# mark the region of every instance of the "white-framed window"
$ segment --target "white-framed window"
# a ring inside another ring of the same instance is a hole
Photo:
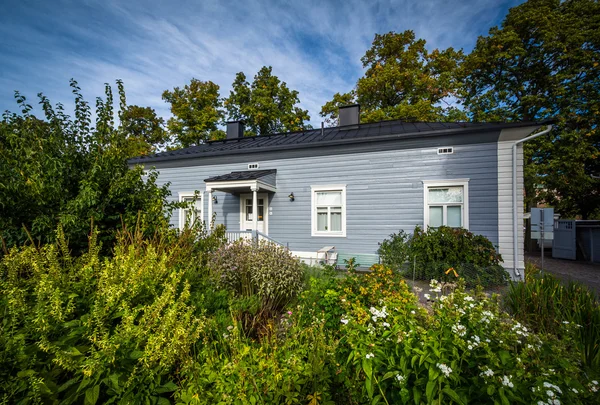
[[[469,188],[468,190],[469,179],[458,179],[454,180],[429,180],[423,181],[424,187],[424,227],[430,226],[436,228],[442,226],[447,226],[457,228],[469,229]]]
[[[311,186],[311,216],[312,236],[319,236],[342,237],[346,236],[346,185],[320,185],[318,186]]]
[[[179,211],[179,228],[183,229],[187,221],[190,225],[197,221],[203,221],[203,207],[202,200],[203,192],[179,192],[179,201],[188,203],[191,205],[186,208],[181,208]]]

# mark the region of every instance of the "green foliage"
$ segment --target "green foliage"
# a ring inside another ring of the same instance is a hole
[[[598,216],[600,181],[590,175],[599,173],[600,139],[598,120],[600,108],[600,72],[598,55],[600,50],[600,4],[593,0],[531,0],[511,9],[500,27],[492,27],[487,36],[481,37],[461,68],[465,103],[474,121],[525,121],[555,119],[557,125],[550,135],[536,139],[524,146],[527,165],[525,170],[527,200],[530,204],[542,200],[552,205],[564,216],[580,215],[585,219]]]
[[[164,128],[164,119],[157,116],[155,110],[149,107],[142,107],[134,105],[130,105],[124,110],[120,112],[121,129],[132,141],[135,140],[139,142],[139,150],[134,152],[134,156],[145,155],[157,151],[157,146],[165,146],[169,140],[169,134]]]
[[[91,109],[82,96],[76,82],[72,80],[71,85],[75,98],[75,118],[71,119],[60,104],[53,107],[48,99],[40,94],[40,103],[45,113],[45,121],[31,115],[31,107],[18,92],[15,97],[22,113],[5,113],[0,128],[0,175],[3,179],[0,188],[0,232],[8,248],[28,242],[45,243],[54,241],[56,225],[61,224],[72,247],[78,251],[86,248],[91,221],[98,227],[100,240],[109,250],[121,225],[132,226],[137,222],[138,212],[142,212],[143,220],[150,230],[165,221],[165,213],[176,208],[177,204],[166,203],[164,198],[169,194],[168,185],[160,187],[156,184],[156,174],[150,173],[145,179],[141,168],[129,169],[125,160],[135,155],[144,147],[147,151],[153,147],[148,140],[141,140],[134,134],[129,134],[124,127],[115,127],[112,88],[107,84],[105,90],[105,99],[97,98],[95,128],[91,124]],[[121,111],[126,109],[123,85],[118,81]]]
[[[201,260],[190,260],[197,248],[193,238],[167,231],[153,239],[145,239],[141,230],[121,233],[112,259],[101,259],[95,232],[90,238],[88,252],[78,258],[71,256],[63,232],[59,227],[57,243],[40,247],[15,248],[0,261],[0,310],[3,320],[0,330],[0,398],[3,403],[165,403],[177,386],[174,382],[176,370],[190,359],[192,344],[196,342],[205,324],[205,319],[190,303],[190,286]]]
[[[259,71],[250,85],[242,71],[238,73],[232,85],[233,89],[228,97],[224,101],[230,120],[243,120],[246,125],[246,136],[264,135],[285,132],[296,131],[311,128],[306,123],[310,118],[307,110],[303,110],[296,105],[300,102],[297,90],[290,90],[285,82],[281,82],[279,78],[272,74],[272,67],[263,66]]]
[[[335,94],[333,99],[324,105],[320,113],[330,123],[336,123],[339,106],[357,102],[361,105],[361,122],[374,122],[392,119],[400,119],[416,121],[448,121],[465,120],[466,116],[457,108],[445,103],[449,98],[455,96],[460,84],[456,79],[456,71],[463,58],[462,52],[451,49],[427,51],[426,40],[416,39],[413,31],[408,30],[401,33],[390,32],[382,35],[376,34],[371,47],[361,59],[365,73],[358,81],[354,90],[344,94]]]
[[[411,257],[410,246],[410,235],[406,234],[402,229],[397,234],[395,233],[391,234],[389,239],[385,239],[380,245],[378,251],[382,264],[383,264],[397,270],[401,269]]]
[[[223,120],[224,116],[218,85],[210,81],[201,81],[193,78],[190,83],[181,88],[176,87],[171,91],[165,90],[162,96],[163,100],[171,104],[171,112],[174,116],[167,121],[168,129],[179,147],[187,147],[200,144],[209,140],[225,139],[224,131],[218,130],[217,124]]]
[[[338,361],[347,363],[340,376],[349,399],[356,403],[465,403],[491,404],[523,402],[528,403],[558,399],[565,403],[591,403],[599,397],[593,392],[594,382],[581,371],[570,331],[566,329],[563,341],[541,335],[536,335],[501,311],[495,298],[490,299],[480,292],[471,297],[461,287],[433,305],[430,312],[398,301],[398,297],[387,297],[371,307],[347,307],[341,332],[344,338],[337,355]]]
[[[564,332],[564,327],[574,329],[574,336],[585,364],[590,367],[600,368],[600,308],[595,294],[588,288],[581,284],[571,282],[567,285],[563,285],[558,279],[548,274],[542,274],[529,262],[526,267],[526,278],[524,282],[512,282],[504,303],[517,319],[530,326],[536,331],[542,333],[553,333],[559,336]]]
[[[237,297],[236,311],[238,319],[242,321],[244,332],[250,335],[255,335],[262,328],[267,320],[280,311],[296,297],[302,289],[304,276],[298,259],[294,258],[288,250],[275,244],[263,242],[257,245],[251,244],[244,240],[240,240],[230,244],[225,245],[213,253],[208,264],[210,270],[220,286],[231,291]]]
[[[428,228],[426,232],[417,226],[411,238],[401,230],[398,234],[393,234],[381,243],[378,251],[384,264],[402,272],[408,277],[423,280],[429,280],[433,279],[454,281],[458,277],[462,277],[469,286],[480,285],[484,286],[503,285],[508,281],[508,274],[500,265],[502,259],[490,241],[483,236],[474,234],[462,228],[452,228],[443,226],[438,228]]]
[[[184,381],[181,389],[177,394],[177,404],[210,404],[221,403],[244,404],[274,404],[283,403],[334,404],[331,399],[335,392],[332,387],[336,372],[334,353],[338,343],[330,337],[322,322],[316,320],[308,325],[298,326],[293,316],[286,314],[279,323],[280,333],[270,335],[257,343],[247,340],[237,327],[230,327],[214,347],[203,346],[195,362],[187,365],[181,372]]]

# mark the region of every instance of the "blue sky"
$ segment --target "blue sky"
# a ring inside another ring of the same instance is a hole
[[[523,1],[458,0],[362,1],[276,1],[272,0],[220,1],[189,1],[37,0],[2,0],[0,16],[0,111],[17,109],[12,94],[18,89],[32,104],[37,103],[36,93],[43,92],[53,103],[62,102],[69,110],[73,104],[68,79],[75,78],[79,83],[85,98],[93,104],[95,97],[103,95],[104,82],[114,83],[119,78],[124,81],[129,104],[154,107],[164,118],[170,115],[168,105],[160,99],[163,90],[185,85],[193,77],[202,80],[211,80],[221,86],[221,95],[227,95],[236,73],[243,70],[250,79],[264,65],[272,65],[274,74],[300,92],[301,106],[309,110],[312,125],[319,126],[319,109],[335,92],[349,91],[362,74],[360,58],[369,47],[375,34],[410,29],[427,41],[430,49],[452,47],[472,50],[478,35],[485,35],[490,27],[501,23],[509,8]]]

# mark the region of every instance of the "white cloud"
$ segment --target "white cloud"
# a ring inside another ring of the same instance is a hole
[[[300,91],[301,105],[309,110],[313,126],[319,126],[319,109],[335,92],[349,91],[362,73],[360,59],[376,33],[414,29],[417,36],[427,39],[431,47],[472,47],[478,34],[485,33],[490,25],[503,15],[507,7],[480,0],[448,2],[426,1],[382,1],[372,2],[353,0],[340,2],[298,1],[271,2],[251,0],[232,2],[146,2],[88,1],[84,3],[35,6],[14,4],[21,13],[12,21],[0,19],[0,51],[9,50],[0,66],[0,110],[13,109],[12,89],[22,89],[29,97],[42,90],[54,102],[60,101],[72,106],[68,78],[77,78],[88,100],[103,94],[103,83],[120,78],[125,82],[129,104],[151,105],[163,116],[169,116],[168,107],[161,99],[163,90],[184,85],[193,77],[213,81],[221,86],[221,95],[227,95],[236,72],[243,70],[250,79],[263,65],[272,65],[275,74],[291,88]]]

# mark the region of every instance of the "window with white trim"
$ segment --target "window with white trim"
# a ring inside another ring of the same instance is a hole
[[[179,209],[179,228],[183,229],[186,223],[190,225],[194,224],[197,221],[203,221],[203,214],[202,193],[190,192],[186,192],[184,193],[179,193],[179,201],[182,202],[188,203],[188,207]]]
[[[312,236],[337,236],[342,237],[346,236],[346,189],[345,185],[330,186],[312,186]]]
[[[424,196],[425,208],[424,215],[425,221],[424,225],[436,228],[442,226],[446,226],[456,228],[463,228],[468,229],[468,180],[459,180],[455,181],[424,181]]]

